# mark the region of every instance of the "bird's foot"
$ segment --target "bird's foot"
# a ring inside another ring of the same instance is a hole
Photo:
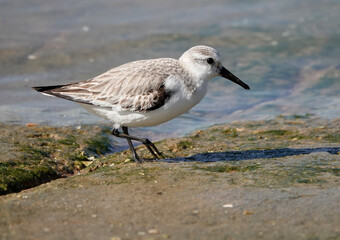
[[[166,158],[164,156],[150,140],[146,138],[144,138],[142,142],[147,148],[149,151],[154,157],[154,159],[159,160],[157,159],[162,159]]]

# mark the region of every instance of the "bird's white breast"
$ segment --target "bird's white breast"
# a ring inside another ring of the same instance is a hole
[[[202,81],[197,87],[194,92],[189,92],[181,80],[174,78],[170,77],[165,81],[165,85],[166,89],[172,92],[171,96],[165,104],[161,107],[152,111],[144,112],[118,111],[114,109],[102,108],[91,106],[90,112],[91,111],[102,117],[106,118],[114,123],[114,128],[119,128],[120,126],[133,127],[137,127],[152,126],[160,124],[170,120],[188,111],[194,106],[200,102],[205,95],[207,91],[207,81]]]

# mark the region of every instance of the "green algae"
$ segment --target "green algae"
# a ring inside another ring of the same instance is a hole
[[[177,146],[182,149],[187,149],[191,147],[192,146],[193,146],[192,142],[191,142],[187,140],[182,140],[178,142]]]
[[[276,186],[279,186],[278,182],[282,186],[289,186],[295,183],[303,184],[307,184],[326,183],[332,179],[326,174],[331,174],[336,177],[339,173],[339,169],[332,167],[324,167],[322,168],[317,166],[313,166],[306,164],[298,165],[293,166],[285,166],[281,169],[284,171],[278,171],[273,169],[264,173],[269,175],[272,183],[276,178]]]
[[[72,153],[66,156],[71,160],[74,161],[89,161],[88,157],[85,154],[84,156],[84,152],[75,152],[73,153]]]
[[[21,145],[18,150],[23,153],[24,158],[30,158],[35,160],[44,158],[45,157],[49,157],[49,153],[46,151],[42,149],[37,148],[29,145]]]
[[[340,142],[340,133],[331,133],[333,134],[329,134],[324,137],[324,139],[328,140],[326,141],[335,142]]]
[[[67,138],[59,140],[58,139],[58,143],[69,146],[74,145],[74,147],[79,147],[79,145],[76,140],[76,137],[74,135],[71,135],[67,136]]]
[[[279,129],[274,129],[276,130],[271,130],[262,132],[262,134],[276,135],[278,136],[291,135],[292,133],[291,131]]]
[[[4,194],[18,191],[35,186],[54,179],[71,175],[86,167],[81,161],[88,161],[89,156],[98,154],[103,152],[104,141],[108,142],[107,136],[101,139],[102,130],[96,127],[86,127],[79,129],[61,127],[59,128],[44,126],[27,127],[23,126],[0,124],[0,129],[2,133],[0,137],[1,142],[0,149],[3,153],[0,157],[0,170],[1,174],[0,181],[0,194]]]
[[[108,182],[114,184],[119,184],[130,183],[135,181],[139,182],[143,181],[146,182],[155,181],[159,173],[164,170],[164,169],[157,167],[149,167],[151,166],[146,167],[139,165],[134,164],[136,165],[132,166],[131,165],[127,167],[121,166],[116,166],[112,167],[108,166],[104,166],[100,168],[97,168],[93,173],[95,174],[100,173],[104,175],[102,176],[108,176],[112,179]]]
[[[213,181],[225,181],[231,184],[250,187],[271,188],[276,188],[289,187],[293,185],[320,184],[326,185],[336,180],[339,175],[340,168],[329,164],[329,161],[339,159],[336,157],[331,157],[325,162],[325,158],[320,158],[312,159],[307,156],[298,156],[287,162],[283,161],[286,159],[260,160],[254,160],[231,162],[233,161],[216,164],[205,164],[191,166],[191,169],[195,171],[206,172],[208,176],[214,176]],[[211,175],[212,172],[215,175]]]
[[[88,148],[87,146],[86,151],[94,152],[95,153],[99,155],[102,155],[107,153],[111,151],[111,145],[108,136],[103,135],[101,134],[97,134],[97,135],[93,137],[86,141],[86,143],[88,144]]]
[[[33,187],[42,183],[50,181],[59,177],[56,171],[50,167],[41,165],[27,167],[26,165],[24,168],[9,166],[5,164],[0,164],[0,195],[12,192],[17,192],[23,189]]]
[[[198,170],[202,170],[212,172],[222,173],[235,172],[241,172],[252,171],[259,168],[261,166],[257,165],[244,166],[234,165],[226,165],[228,166],[222,165],[215,165],[213,166],[200,167],[196,166],[192,169]]]
[[[225,130],[223,130],[223,133],[225,133],[225,135],[229,137],[234,137],[232,138],[237,137],[238,137],[237,130],[233,128],[229,128]]]
[[[331,121],[313,118],[313,116],[280,116],[272,120],[240,122],[213,126],[204,130],[198,130],[190,135],[185,137],[174,139],[165,139],[155,144],[162,153],[174,163],[179,162],[181,158],[204,153],[199,160],[175,173],[173,177],[179,180],[200,173],[209,176],[209,181],[217,181],[221,178],[227,178],[226,181],[235,184],[242,184],[263,187],[288,186],[292,184],[316,184],[327,183],[327,177],[339,177],[339,168],[337,164],[333,165],[327,163],[329,156],[324,156],[326,165],[322,165],[322,158],[315,161],[311,158],[307,160],[302,158],[303,154],[321,151],[323,147],[333,152],[335,159],[339,156],[337,148],[339,140],[340,124],[338,120]],[[1,194],[19,191],[53,179],[68,176],[81,171],[95,174],[99,172],[112,176],[114,183],[125,183],[133,181],[142,181],[149,182],[157,179],[158,175],[168,170],[157,163],[135,164],[129,150],[111,154],[112,150],[111,139],[109,135],[109,129],[105,127],[101,128],[94,126],[83,126],[77,129],[70,127],[62,127],[58,128],[45,126],[29,127],[11,125],[9,130],[8,126],[0,123],[0,128],[2,132],[0,149],[3,153],[0,157],[0,167],[1,175],[0,182]],[[226,153],[217,159],[218,163],[204,163],[205,157],[218,152]],[[152,157],[145,146],[141,145],[135,148],[141,157],[147,158]],[[262,153],[262,160],[252,158],[248,153],[257,154]],[[293,165],[283,165],[290,158],[297,159]],[[149,166],[157,166],[154,170]],[[305,160],[300,162],[300,157]]]

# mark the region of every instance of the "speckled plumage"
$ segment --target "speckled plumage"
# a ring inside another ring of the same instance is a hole
[[[161,59],[141,60],[128,63],[112,69],[98,76],[88,80],[76,83],[68,84],[58,88],[49,91],[49,94],[64,98],[78,102],[103,107],[120,107],[122,111],[145,112],[149,110],[154,110],[156,106],[160,106],[159,102],[164,102],[166,92],[164,88],[164,81],[170,76],[181,78],[190,86],[190,77],[175,59],[163,58]],[[184,80],[182,76],[187,76]]]

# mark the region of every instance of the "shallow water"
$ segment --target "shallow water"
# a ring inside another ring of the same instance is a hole
[[[53,1],[49,0],[15,1],[0,0],[0,121],[23,124],[29,122],[57,125],[91,124],[108,123],[103,120],[91,115],[76,104],[68,101],[44,96],[30,89],[31,86],[59,84],[84,80],[95,76],[113,67],[130,61],[147,58],[168,57],[178,58],[183,52],[192,46],[202,44],[213,46],[219,50],[224,64],[229,70],[251,86],[251,91],[246,91],[237,85],[220,78],[212,80],[208,94],[203,101],[189,112],[167,123],[152,128],[146,128],[141,131],[152,131],[156,138],[181,135],[194,129],[218,123],[249,119],[268,119],[280,114],[295,114],[299,115],[312,114],[327,118],[340,117],[340,46],[340,2],[335,0],[315,1],[306,0],[268,1],[181,1],[161,2],[153,0],[133,2],[120,0],[116,1],[101,0],[96,2],[75,0],[71,1]]]

